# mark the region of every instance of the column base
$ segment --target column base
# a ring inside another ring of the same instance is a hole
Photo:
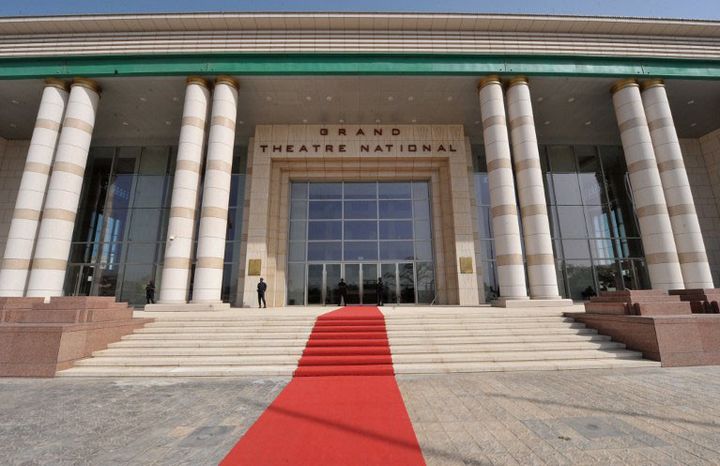
[[[524,305],[529,302],[529,297],[525,296],[526,297],[501,297],[491,301],[491,305],[494,307],[519,307]]]
[[[559,298],[543,298],[539,299],[521,298],[500,298],[492,302],[493,307],[520,308],[552,307],[558,307],[573,306],[573,301],[569,299],[564,299],[557,297]]]
[[[178,304],[166,303],[150,304],[145,306],[144,311],[151,312],[192,312],[215,311],[229,310],[231,308],[230,303],[217,302],[215,303],[176,303]]]

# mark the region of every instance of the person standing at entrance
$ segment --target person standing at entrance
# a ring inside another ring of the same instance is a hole
[[[259,307],[262,308],[266,308],[265,293],[267,289],[267,284],[265,283],[263,278],[261,277],[257,286],[258,299]]]
[[[146,304],[155,304],[155,285],[153,280],[150,280],[147,284],[145,288],[146,294]]]
[[[383,306],[384,304],[384,284],[381,277],[379,277],[378,280],[376,287],[376,291],[377,299],[378,306]]]
[[[338,284],[339,306],[343,306],[347,305],[347,285],[344,281],[344,278],[341,278],[339,283]]]

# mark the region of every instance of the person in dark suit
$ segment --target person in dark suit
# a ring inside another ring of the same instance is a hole
[[[384,304],[384,297],[385,287],[381,277],[379,277],[377,283],[376,288],[377,302],[378,306],[383,306]]]
[[[265,293],[267,289],[267,284],[265,283],[263,278],[261,277],[257,286],[258,299],[259,307],[262,308],[266,308]]]
[[[347,284],[345,283],[343,278],[341,278],[339,283],[338,284],[338,290],[339,300],[338,304],[339,306],[343,306],[347,305]]]
[[[147,284],[145,288],[146,294],[146,304],[155,304],[155,285],[153,280],[150,280]]]

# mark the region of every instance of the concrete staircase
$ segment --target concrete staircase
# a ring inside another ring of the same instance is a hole
[[[473,311],[457,308],[449,312],[431,313],[414,310],[386,314],[386,326],[392,352],[395,374],[419,374],[467,372],[612,368],[650,366],[660,366],[657,362],[642,359],[641,353],[625,349],[625,345],[617,342],[563,316],[562,311],[582,310],[581,305],[579,309],[557,308],[512,309],[486,308]]]
[[[471,308],[395,308],[385,307],[384,311],[395,373],[403,374],[529,370],[546,370],[651,366],[660,364],[642,359],[640,353],[627,350],[623,345],[563,316],[559,309],[502,309],[485,307]],[[169,313],[153,316],[156,321],[110,345],[108,349],[95,352],[92,358],[78,361],[74,367],[56,374],[67,377],[164,377],[291,376],[304,350],[317,315],[333,309],[316,308],[299,312],[295,310],[270,310],[261,313],[242,309],[212,313]]]

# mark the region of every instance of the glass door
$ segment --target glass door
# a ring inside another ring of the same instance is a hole
[[[325,264],[325,293],[324,304],[339,304],[340,300],[338,284],[341,278],[341,264]]]
[[[319,305],[323,304],[323,264],[308,264],[307,285],[307,304],[312,304]]]
[[[362,264],[362,304],[375,304],[378,302],[376,293],[377,287],[376,285],[378,276],[377,269],[377,264]]]
[[[397,303],[398,301],[396,269],[396,263],[385,263],[381,265],[381,277],[382,277],[385,289],[385,303]]]
[[[398,263],[399,291],[399,303],[415,303],[415,285],[414,268],[413,263]]]
[[[344,264],[344,278],[347,285],[347,304],[359,304],[361,295],[360,294],[361,276],[360,278],[360,264]]]

